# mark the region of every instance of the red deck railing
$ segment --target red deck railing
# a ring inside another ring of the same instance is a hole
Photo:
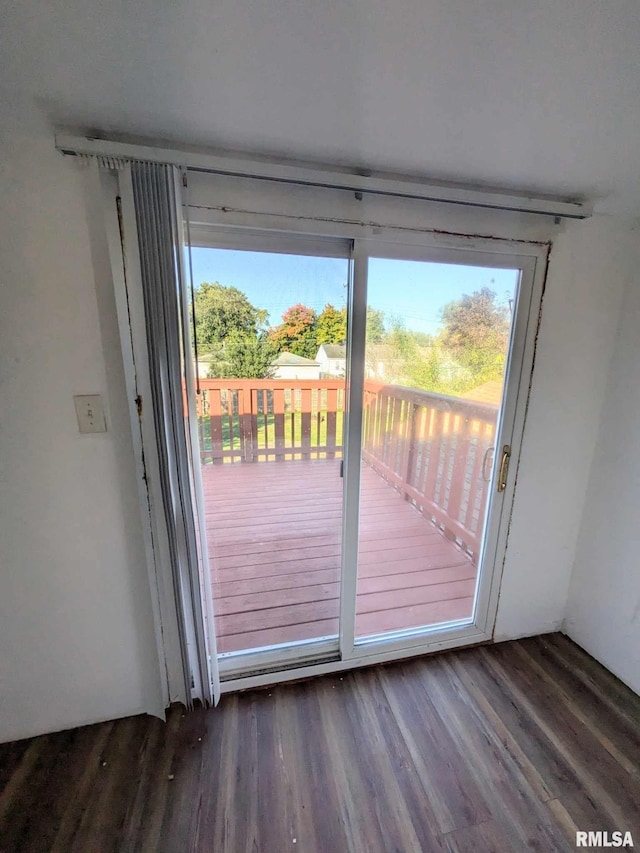
[[[488,482],[498,410],[498,406],[367,380],[365,384],[363,420],[363,458],[398,490],[407,499],[411,501],[442,530],[448,538],[456,540],[477,560],[480,547],[488,490]]]
[[[201,393],[198,397],[198,414],[202,463],[243,462],[333,458],[342,456],[342,443],[344,404],[344,380],[205,379],[200,381]]]
[[[363,459],[438,526],[448,538],[455,540],[477,560],[488,492],[487,476],[499,407],[369,380],[365,382],[363,421]],[[202,464],[209,464],[306,459],[333,459],[342,457],[345,395],[344,379],[285,380],[201,379],[201,392],[197,399]]]

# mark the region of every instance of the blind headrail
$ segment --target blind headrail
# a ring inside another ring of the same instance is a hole
[[[62,154],[92,156],[119,160],[138,160],[182,166],[194,171],[328,189],[344,190],[363,194],[378,195],[565,218],[584,219],[592,215],[592,205],[584,200],[567,199],[545,194],[541,195],[507,189],[492,189],[386,173],[376,173],[365,170],[352,170],[300,161],[283,160],[257,155],[249,155],[190,147],[176,147],[170,144],[142,139],[127,139],[92,136],[63,132],[55,132],[55,146]]]

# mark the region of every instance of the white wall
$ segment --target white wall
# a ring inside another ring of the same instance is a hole
[[[556,238],[552,252],[537,351],[529,410],[526,425],[496,626],[496,640],[558,630],[562,625],[590,467],[598,432],[599,420],[615,339],[623,291],[637,257],[637,223],[632,219],[599,216],[587,221],[569,224],[565,233]]]
[[[0,101],[15,102],[35,101],[59,122],[226,147],[485,184],[593,197],[605,210],[640,210],[640,172],[638,165],[640,66],[640,17],[636,0],[568,0],[540,3],[529,0],[353,0],[349,2],[302,0],[198,0],[122,3],[97,0],[24,0],[2,4]]]
[[[161,709],[159,673],[141,531],[122,367],[110,295],[96,291],[84,208],[83,185],[78,170],[53,150],[51,133],[3,136],[0,158],[0,416],[0,741],[108,718]],[[106,405],[108,432],[102,435],[78,434],[72,396],[77,393],[102,393]]]
[[[637,385],[640,372],[640,225],[635,233],[635,251],[629,257],[626,289],[616,347],[607,381],[607,388],[594,460],[591,471],[569,593],[565,629],[570,636],[636,691],[640,693],[640,525],[640,392]]]

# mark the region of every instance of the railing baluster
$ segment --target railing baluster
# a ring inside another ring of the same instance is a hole
[[[264,438],[264,458],[268,460],[270,456],[269,452],[272,448],[269,439],[269,392],[265,389],[258,389],[257,393],[258,401],[258,407],[256,417],[261,413],[262,419],[262,434]]]
[[[315,401],[315,416],[314,420],[315,424],[315,441],[312,433],[312,446],[316,449],[313,458],[317,459],[321,458],[321,448],[326,446],[326,440],[323,444],[321,431],[322,419],[322,413],[321,409],[322,403],[321,396],[321,391],[317,389],[312,389],[312,415],[314,408],[314,399]]]
[[[454,520],[461,521],[461,507],[466,475],[470,441],[470,420],[459,413],[456,417],[455,442],[455,449],[447,512]]]
[[[282,461],[284,459],[285,447],[285,428],[284,421],[285,405],[284,390],[276,387],[273,391],[274,427],[275,449],[276,460]]]
[[[311,456],[310,450],[311,446],[311,390],[305,387],[301,392],[301,445],[303,450],[302,457],[310,460]]]
[[[292,449],[296,447],[296,412],[297,408],[295,391],[292,387],[289,392],[289,418],[288,418],[290,433],[289,447]],[[289,457],[294,460],[295,454],[293,454]]]
[[[252,394],[250,388],[246,383],[238,389],[238,416],[239,420],[241,441],[242,461],[247,462],[254,462],[254,452],[253,437],[254,433],[252,420],[251,401]]]
[[[415,453],[414,443],[415,441],[415,421],[418,408],[412,401],[405,404],[405,417],[403,425],[403,440],[402,457],[400,467],[403,479],[402,491],[403,497],[408,498],[407,486],[412,486],[414,481]]]
[[[383,459],[383,435],[382,408],[383,395],[377,394],[373,402],[373,419],[372,440],[370,450],[371,454],[381,460]]]
[[[259,446],[258,429],[258,390],[248,387],[246,391],[246,398],[250,403],[250,407],[248,415],[248,419],[250,435],[251,453],[251,461],[258,461],[259,457],[258,450]]]
[[[226,389],[226,412],[229,436],[229,451],[231,462],[235,461],[235,456],[242,453],[242,449],[239,417],[237,413],[239,409],[238,404],[238,397],[240,393],[238,390]],[[235,452],[236,436],[238,437],[239,449],[238,453]]]
[[[432,411],[431,409],[424,405],[420,405],[418,422],[419,426],[416,433],[415,441],[416,451],[415,453],[416,459],[414,475],[414,484],[419,491],[424,491],[424,482],[426,475],[428,460],[428,445],[426,439],[428,433]]]
[[[474,450],[470,478],[467,495],[467,501],[464,518],[464,524],[469,530],[473,530],[473,525],[474,509],[477,497],[479,486],[479,479],[481,475],[481,468],[485,451],[483,437],[484,429],[484,425],[474,420],[473,425],[473,431],[475,435],[472,445]]]
[[[444,417],[442,410],[435,410],[431,425],[431,432],[429,442],[429,455],[427,473],[424,491],[425,497],[432,502],[436,504],[436,490],[440,463],[442,439],[442,433]]]
[[[388,417],[389,399],[386,394],[382,394],[379,400],[379,439],[380,445],[378,453],[380,459],[389,469],[390,467],[388,455]]]
[[[406,473],[402,460],[404,459],[405,449],[407,442],[406,430],[407,426],[406,419],[406,402],[393,397],[389,397],[389,432],[390,436],[389,447],[389,467],[404,480]]]
[[[221,389],[209,389],[204,393],[208,394],[211,441],[211,449],[212,461],[219,464],[223,462],[223,438],[222,419],[221,396]]]
[[[326,394],[327,405],[326,408],[326,435],[327,459],[334,459],[336,455],[335,451],[336,445],[337,421],[337,388],[328,388]]]

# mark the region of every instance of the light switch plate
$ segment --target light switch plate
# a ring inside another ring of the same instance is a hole
[[[74,395],[74,401],[80,433],[99,433],[106,432],[106,425],[101,395]]]

